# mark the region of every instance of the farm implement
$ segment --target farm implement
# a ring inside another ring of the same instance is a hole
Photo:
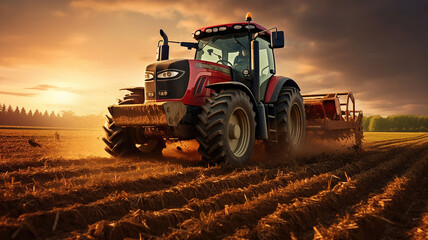
[[[131,92],[116,104],[109,107],[110,115],[104,128],[107,135],[103,140],[106,144],[106,151],[115,156],[148,155],[160,155],[166,140],[197,140],[202,159],[211,163],[227,162],[236,165],[243,165],[249,160],[256,140],[264,141],[266,152],[278,155],[288,155],[301,147],[305,140],[307,130],[327,135],[355,135],[356,145],[360,145],[361,112],[355,110],[355,101],[352,93],[343,93],[301,96],[298,84],[290,78],[276,75],[276,69],[273,51],[284,47],[284,32],[275,28],[267,29],[260,25],[252,22],[251,14],[247,14],[245,22],[232,23],[200,28],[192,34],[196,42],[183,42],[169,41],[164,31],[159,30],[163,40],[158,41],[157,62],[146,66],[144,87],[126,88]],[[190,50],[195,49],[195,59],[169,59],[169,43],[175,43]],[[342,96],[347,96],[346,104],[339,101]]]

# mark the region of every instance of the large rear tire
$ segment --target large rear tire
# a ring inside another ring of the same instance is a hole
[[[277,128],[277,142],[267,141],[265,146],[268,153],[280,158],[293,156],[296,151],[303,145],[306,134],[306,117],[302,97],[299,90],[293,87],[283,87],[280,91],[277,102],[275,104],[275,116]]]
[[[243,165],[247,163],[253,151],[255,136],[255,114],[253,110],[253,106],[249,98],[244,92],[237,90],[224,90],[208,99],[206,103],[203,107],[202,113],[198,115],[199,119],[199,123],[197,129],[200,135],[197,139],[200,145],[198,150],[202,155],[202,159],[207,162],[213,164],[225,162],[234,165]]]

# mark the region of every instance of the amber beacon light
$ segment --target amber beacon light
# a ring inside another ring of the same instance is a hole
[[[247,12],[246,17],[246,21],[250,22],[251,20],[252,22],[252,16],[250,12]]]

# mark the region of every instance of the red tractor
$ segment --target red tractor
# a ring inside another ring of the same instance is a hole
[[[166,140],[197,140],[202,159],[210,163],[227,162],[236,165],[243,165],[250,159],[256,139],[263,141],[268,152],[273,152],[279,156],[288,154],[296,150],[303,144],[306,134],[306,119],[305,106],[298,84],[290,78],[275,75],[274,49],[284,48],[284,33],[273,28],[267,29],[251,21],[251,15],[247,14],[246,22],[224,24],[201,28],[192,33],[196,43],[169,41],[190,49],[195,49],[195,59],[179,59],[169,60],[169,43],[167,35],[160,29],[163,40],[159,41],[156,62],[146,67],[144,87],[126,88],[130,91],[119,104],[108,107],[110,115],[104,128],[107,135],[103,140],[106,144],[106,151],[112,155],[124,157],[134,155],[160,155]],[[331,119],[342,122],[344,118]]]

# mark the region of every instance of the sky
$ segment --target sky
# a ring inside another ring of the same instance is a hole
[[[251,12],[254,21],[268,28],[275,27],[285,32],[286,47],[275,51],[277,74],[294,79],[300,86],[303,94],[352,91],[357,101],[357,108],[362,109],[366,115],[382,115],[407,114],[428,115],[428,27],[428,1],[418,0],[380,0],[376,1],[356,0],[299,1],[291,0],[255,1],[233,1],[219,0],[213,1],[179,0],[138,1],[134,0],[0,0],[0,103],[45,111],[72,111],[79,115],[106,113],[106,106],[114,103],[125,94],[120,88],[143,85],[145,66],[155,61],[156,46],[159,39],[159,29],[163,28],[172,41],[193,41],[191,34],[196,28],[224,23],[244,21],[246,12]],[[169,58],[193,58],[194,52],[172,44]]]

